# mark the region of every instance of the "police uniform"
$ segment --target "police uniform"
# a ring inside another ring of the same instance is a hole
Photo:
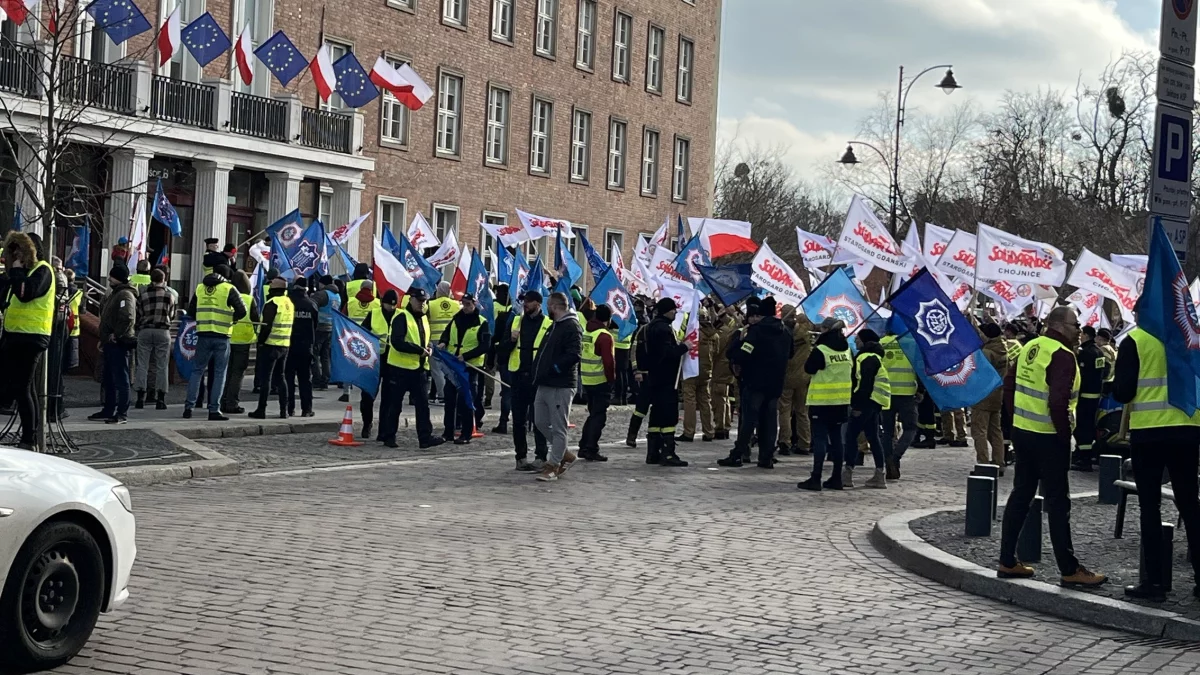
[[[681,385],[684,411],[682,432],[676,441],[690,442],[694,440],[697,410],[699,414],[704,441],[713,441],[714,433],[710,395],[710,385],[713,367],[714,352],[717,341],[717,330],[708,318],[707,310],[701,308],[698,348],[698,375],[683,381]]]
[[[429,409],[427,376],[430,368],[428,351],[431,343],[429,319],[424,311],[415,313],[411,303],[402,310],[396,312],[391,323],[387,361],[391,378],[384,385],[391,388],[388,405],[381,409],[380,438],[389,448],[398,447],[396,436],[399,424],[400,404],[405,394],[410,394],[414,404],[416,416],[416,429],[420,447],[424,449],[441,444],[443,439],[433,435]],[[410,291],[406,297],[424,299],[424,292],[417,289]]]
[[[896,479],[900,477],[900,462],[916,437],[918,429],[918,417],[916,397],[918,386],[917,376],[911,363],[901,348],[895,334],[882,337],[880,343],[884,351],[883,363],[888,372],[891,392],[890,405],[883,411],[881,419],[882,432],[881,439],[884,449],[888,478]],[[895,432],[898,423],[900,427],[899,438]]]
[[[427,302],[426,313],[430,326],[431,334],[434,338],[441,337],[453,318],[460,310],[461,306],[459,302],[449,297],[437,297]],[[445,395],[446,377],[440,362],[431,363],[431,372],[434,383],[437,399],[443,400]]]
[[[279,418],[287,418],[288,392],[284,382],[284,373],[295,317],[295,308],[284,287],[272,287],[269,297],[265,301],[262,319],[263,324],[256,339],[258,344],[256,370],[263,372],[257,408],[247,415],[254,418],[265,418],[268,399],[272,389],[276,389],[280,407]],[[271,283],[282,283],[281,279]]]
[[[841,425],[847,421],[852,392],[852,379],[853,359],[847,342],[842,333],[844,323],[827,318],[821,325],[822,332],[805,366],[805,370],[812,376],[806,400],[812,431],[813,470],[809,479],[798,484],[799,489],[819,491],[823,488],[842,489],[842,475],[844,452]],[[832,476],[822,484],[821,479],[827,450],[833,465]]]

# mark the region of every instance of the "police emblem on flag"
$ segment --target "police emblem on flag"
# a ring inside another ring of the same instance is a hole
[[[605,298],[605,303],[610,309],[614,315],[619,317],[624,321],[628,321],[631,315],[632,309],[625,293],[619,288],[613,288],[609,290]]]
[[[290,222],[281,227],[276,236],[280,244],[285,248],[291,247],[302,235],[302,230],[299,224]]]
[[[379,355],[375,345],[360,334],[344,327],[338,334],[338,342],[346,359],[359,368],[364,369],[374,369],[378,363]]]
[[[474,282],[475,294],[478,296],[483,290],[487,288],[487,277],[486,273],[481,273],[476,275]]]
[[[198,342],[198,338],[197,325],[195,321],[188,321],[184,326],[177,338],[179,345],[179,351],[182,357],[188,361],[192,361],[196,353]]]
[[[929,345],[948,345],[955,330],[949,311],[941,301],[936,299],[919,303],[917,315],[918,333]]]
[[[307,240],[302,240],[297,246],[295,253],[291,257],[290,263],[293,270],[300,276],[307,276],[312,272],[316,270],[320,255],[315,244]]]
[[[1198,321],[1196,309],[1192,302],[1187,280],[1181,270],[1173,280],[1171,286],[1174,309],[1172,313],[1175,322],[1184,337],[1187,349],[1191,350],[1200,349],[1200,321]]]
[[[688,252],[685,261],[691,277],[694,279],[700,278],[700,273],[697,265],[703,263],[703,253],[701,249],[697,248],[694,248]]]
[[[955,386],[963,386],[977,369],[974,353],[958,364],[943,372],[932,375],[932,378],[940,385],[944,387]]]
[[[818,314],[822,318],[832,317],[844,322],[849,330],[856,328],[865,318],[860,307],[847,296],[843,295],[830,296],[825,299]]]
[[[425,275],[415,256],[412,252],[406,252],[404,259],[405,268],[414,279],[421,278]]]

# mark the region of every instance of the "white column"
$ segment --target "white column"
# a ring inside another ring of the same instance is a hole
[[[42,193],[45,176],[44,151],[39,139],[33,136],[26,135],[17,139],[17,170],[16,203],[21,209],[23,231],[43,236],[42,210],[37,203],[44,202]]]
[[[110,252],[121,237],[128,237],[130,233],[131,216],[136,195],[147,193],[148,165],[154,154],[150,152],[128,149],[118,149],[113,152],[109,197],[106,209],[100,274],[102,279],[106,276],[110,265]]]
[[[303,179],[303,175],[283,172],[285,173],[266,173],[269,183],[267,216],[268,224],[273,223],[286,214],[299,207],[299,194],[300,184]]]
[[[202,261],[205,250],[204,239],[214,237],[224,241],[226,236],[229,172],[235,167],[231,164],[198,160],[193,162],[195,170],[195,187],[192,238],[188,261],[189,275],[185,288],[190,290],[202,280]]]
[[[366,185],[359,183],[350,183],[334,182],[331,206],[331,216],[332,222],[327,224],[329,232],[361,215],[361,197]],[[352,239],[345,244],[347,250],[356,260],[360,259],[359,250],[359,240],[362,232],[361,228]]]

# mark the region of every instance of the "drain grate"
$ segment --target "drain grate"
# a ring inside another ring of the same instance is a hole
[[[1122,637],[1113,638],[1113,641],[1127,646],[1136,647],[1142,647],[1176,649],[1176,650],[1200,653],[1200,643],[1164,638],[1151,638],[1126,636]]]

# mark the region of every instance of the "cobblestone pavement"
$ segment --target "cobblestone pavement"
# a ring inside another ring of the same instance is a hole
[[[484,444],[437,457],[402,451],[398,462],[307,471],[279,471],[142,488],[133,493],[139,521],[139,556],[128,605],[102,621],[88,649],[61,673],[205,674],[562,673],[749,673],[996,673],[1192,673],[1200,669],[1200,654],[1172,647],[1139,645],[1116,633],[1046,617],[945,588],[899,569],[875,551],[865,537],[878,515],[960,501],[972,450],[913,451],[902,482],[884,491],[801,493],[794,486],[810,465],[808,458],[788,458],[775,470],[715,470],[724,448],[700,443],[682,449],[693,466],[676,470],[644,466],[640,451],[607,447],[610,463],[576,466],[558,483],[542,484],[512,470],[511,458]]]

